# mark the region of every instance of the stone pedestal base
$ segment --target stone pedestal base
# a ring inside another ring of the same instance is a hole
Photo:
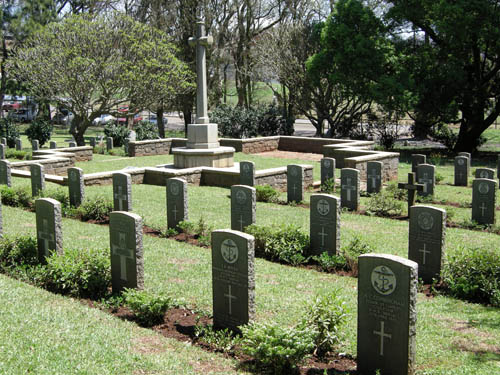
[[[174,164],[175,168],[187,168],[204,166],[208,167],[223,168],[232,167],[234,164],[234,155],[235,149],[232,147],[222,147],[206,149],[196,149],[184,147],[180,148],[174,148],[170,151],[174,156]]]
[[[218,133],[217,124],[188,124],[188,133],[187,148],[194,149],[207,149],[218,148],[220,145],[218,141]]]

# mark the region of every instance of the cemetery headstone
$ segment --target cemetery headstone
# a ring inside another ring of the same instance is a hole
[[[426,162],[426,155],[422,154],[412,154],[411,156],[412,168],[412,172],[416,173],[417,169],[417,166],[420,164],[425,164]]]
[[[335,255],[339,252],[340,246],[340,222],[341,198],[327,194],[312,194],[310,200],[310,251],[311,255],[319,255],[326,251],[330,256]]]
[[[37,244],[39,263],[46,264],[46,258],[49,254],[54,251],[61,256],[63,252],[62,227],[62,214],[60,202],[54,199],[48,198],[43,198],[35,200],[36,220]]]
[[[167,214],[167,224],[168,228],[176,228],[181,221],[187,221],[188,219],[187,183],[185,180],[178,178],[168,178],[166,182],[166,192]]]
[[[417,182],[424,185],[423,190],[418,194],[425,196],[434,195],[435,181],[435,166],[428,164],[420,164],[417,168]]]
[[[0,159],[6,159],[5,154],[5,152],[6,146],[2,144],[0,144]]]
[[[375,374],[377,370],[382,374],[401,375],[414,374],[416,347],[416,325],[417,273],[418,266],[415,262],[398,256],[383,254],[363,254],[358,257],[359,274],[358,279],[358,318],[357,341],[357,370],[359,374]]]
[[[326,158],[322,158],[320,163],[321,165],[321,184],[323,187],[326,182],[326,181],[331,179],[334,184],[335,176],[336,161],[334,158],[330,158],[324,157]]]
[[[92,147],[96,147],[96,137],[90,137],[89,142],[90,146]]]
[[[475,177],[478,178],[494,179],[495,172],[494,169],[488,168],[477,168],[475,172]]]
[[[382,174],[383,162],[372,161],[367,163],[367,193],[376,193],[380,192],[382,184]]]
[[[500,154],[498,155],[497,164],[497,178],[500,179]]]
[[[113,138],[111,137],[107,137],[106,140],[106,147],[107,151],[111,151],[109,150],[113,149]]]
[[[413,206],[415,203],[416,192],[421,191],[423,191],[425,185],[416,183],[415,173],[411,172],[409,173],[408,174],[408,183],[398,183],[398,188],[408,190],[408,214],[409,214],[411,206]]]
[[[57,142],[55,141],[50,141],[50,149],[57,149]]]
[[[359,206],[360,182],[360,174],[359,170],[350,168],[342,168],[341,171],[341,207],[345,207],[353,211],[357,211]]]
[[[457,156],[454,160],[454,186],[468,186],[469,166],[468,168],[469,158],[462,156]]]
[[[7,160],[0,160],[0,184],[6,185],[11,188],[11,166],[9,161]]]
[[[80,168],[73,167],[67,169],[68,177],[68,183],[69,193],[70,205],[76,207],[80,206],[83,201],[84,197],[84,181],[83,170]]]
[[[143,246],[142,235],[143,237],[143,226],[141,217],[133,213],[115,211],[110,213],[110,241],[112,289],[114,293],[119,292],[125,288],[129,288],[144,289],[144,269]]]
[[[250,161],[244,161],[240,162],[240,184],[243,185],[251,186],[255,186],[255,163]]]
[[[422,279],[425,283],[431,283],[433,278],[439,279],[444,258],[444,249],[446,222],[446,210],[429,206],[419,205],[410,208],[409,233],[409,247],[408,258],[418,264],[418,277]]]
[[[22,150],[22,143],[21,139],[16,139],[15,142],[15,149],[18,151]]]
[[[5,146],[7,146],[7,139],[4,137],[2,137],[0,143]]]
[[[32,145],[32,151],[38,151],[39,149],[39,141],[35,139],[31,141]]]
[[[256,223],[256,189],[252,187],[244,185],[233,185],[231,188],[231,229],[242,232],[246,226]]]
[[[132,211],[131,175],[126,173],[117,172],[112,174],[113,190],[113,197],[114,211]]]
[[[45,182],[44,169],[43,165],[36,163],[30,165],[31,179],[31,183],[32,195],[33,197],[39,195],[40,191],[45,189]]]
[[[456,155],[458,156],[462,156],[468,158],[468,176],[470,173],[471,162],[472,158],[471,153],[465,152],[460,152]]]
[[[248,234],[231,230],[217,230],[212,233],[212,280],[213,302],[213,321],[215,327],[236,330],[238,326],[246,324],[255,317],[255,277],[254,254],[254,237]]]
[[[478,178],[474,180],[472,186],[473,190],[472,195],[472,220],[480,224],[494,224],[495,222],[496,197],[497,183],[495,180]]]
[[[287,201],[290,202],[294,201],[296,202],[300,202],[303,200],[304,180],[304,170],[302,166],[298,165],[287,165]]]
[[[72,148],[77,146],[76,142],[72,141],[69,142],[69,147]]]

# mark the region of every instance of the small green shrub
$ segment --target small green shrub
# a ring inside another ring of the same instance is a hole
[[[333,178],[328,178],[330,179],[326,179],[321,185],[321,192],[325,193],[330,194],[334,193],[335,189],[335,179]]]
[[[318,263],[322,270],[326,272],[330,272],[338,270],[347,270],[347,262],[343,254],[332,255],[330,256],[327,252],[323,252],[321,255],[312,257],[312,260]]]
[[[360,238],[361,237],[356,236],[348,245],[343,247],[341,251],[345,257],[348,269],[351,270],[354,276],[357,276],[358,270],[358,257],[363,254],[370,253],[374,252],[374,249],[367,242]]]
[[[255,185],[256,193],[256,200],[259,202],[263,202],[274,203],[278,201],[279,197],[279,192],[271,186],[269,185],[257,185],[256,187]]]
[[[394,198],[393,192],[386,189],[382,189],[379,193],[375,194],[369,199],[367,207],[367,212],[374,215],[379,216],[385,217],[398,216],[402,214],[404,206],[403,202],[400,201]]]
[[[31,190],[27,187],[8,187],[5,185],[0,185],[0,191],[2,203],[9,206],[15,207],[19,207],[31,209],[34,205],[34,199],[31,195]]]
[[[130,132],[127,126],[119,125],[117,125],[113,123],[109,123],[105,125],[104,126],[104,132],[106,136],[106,137],[110,137],[113,138],[113,147],[119,147],[123,146],[125,141],[129,135]]]
[[[164,228],[160,230],[161,236],[167,238],[176,236],[179,233],[177,229],[173,228]]]
[[[259,365],[272,368],[275,374],[285,374],[292,370],[304,359],[312,352],[315,346],[314,340],[317,333],[309,329],[291,328],[287,328],[277,324],[264,324],[254,323],[241,328],[243,336],[242,345],[242,349],[244,353],[253,357]]]
[[[447,256],[447,261],[444,266],[442,272],[442,278],[447,289],[453,296],[475,302],[494,305],[493,306],[500,307],[500,258],[495,250],[491,249],[468,248],[462,247],[453,252]]]
[[[157,125],[149,121],[139,121],[135,126],[134,124],[134,129],[136,133],[136,140],[139,141],[153,139],[159,139],[158,129]]]
[[[86,221],[93,220],[100,222],[109,222],[109,215],[113,210],[113,203],[108,197],[102,196],[97,196],[87,199],[85,199],[82,203],[77,209],[77,213],[80,217],[82,221]]]
[[[139,324],[149,327],[162,322],[166,311],[177,306],[171,297],[160,295],[155,295],[149,292],[143,290],[129,289],[125,289],[123,293],[124,299],[124,304],[134,313]]]
[[[5,155],[7,159],[29,160],[33,159],[32,158],[32,153],[30,152],[20,150],[16,150],[12,148],[10,148],[6,150]]]
[[[387,185],[386,189],[385,189],[387,193],[390,193],[393,197],[394,199],[407,201],[407,191],[403,189],[398,188],[398,183],[395,181],[390,181]]]
[[[50,140],[53,129],[53,125],[48,121],[36,119],[30,123],[29,127],[27,128],[25,132],[30,142],[34,140],[38,140],[40,146],[43,146],[46,142]]]
[[[240,338],[233,332],[227,328],[222,330],[217,330],[211,325],[198,325],[198,323],[195,327],[195,337],[200,340],[204,342],[217,351],[222,352],[228,352],[234,349],[235,345],[236,345],[240,342]]]
[[[194,235],[196,231],[196,225],[193,223],[189,221],[182,221],[178,223],[178,227],[181,232],[184,233],[188,235]]]
[[[38,263],[37,242],[35,237],[25,236],[14,238],[9,237],[0,238],[0,262],[4,267],[8,267],[22,265],[34,265]]]
[[[20,137],[20,134],[18,128],[11,119],[7,118],[0,118],[0,137],[4,137],[7,139],[7,143],[8,147],[13,148],[15,147],[15,143],[16,139]]]
[[[436,184],[440,184],[444,179],[444,176],[438,173],[435,173],[435,182]]]

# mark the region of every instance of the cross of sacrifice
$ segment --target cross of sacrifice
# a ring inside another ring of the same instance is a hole
[[[174,214],[174,220],[177,220],[176,215],[178,211],[175,204],[174,203],[174,207],[172,211]]]
[[[425,185],[421,184],[415,183],[415,174],[414,172],[410,172],[409,174],[408,172],[408,183],[398,183],[398,188],[400,189],[404,189],[408,190],[408,216],[410,211],[410,207],[414,205],[415,203],[415,196],[417,191],[423,191]]]
[[[351,184],[351,178],[346,178],[346,180],[345,185],[342,185],[341,188],[346,190],[347,197],[346,199],[347,201],[351,201],[351,191],[356,191],[356,187],[352,185]]]
[[[380,331],[373,331],[374,334],[380,336],[380,355],[383,356],[384,354],[384,338],[387,338],[391,339],[392,337],[392,335],[390,334],[386,334],[384,331],[384,326],[385,322],[383,321],[381,321],[381,326]]]
[[[117,185],[117,192],[114,193],[114,198],[118,200],[119,211],[122,211],[123,209],[123,202],[127,200],[127,195],[123,193],[123,186],[119,185],[118,187]]]
[[[426,254],[430,254],[431,252],[428,250],[426,250],[426,245],[424,242],[423,249],[420,249],[419,252],[421,252],[423,256],[423,260],[422,264],[425,265],[426,263]]]
[[[43,251],[46,256],[50,255],[49,254],[49,241],[53,242],[55,241],[53,233],[49,233],[48,228],[48,219],[42,219],[42,230],[38,231],[38,238],[43,241]]]
[[[376,172],[376,169],[372,169],[370,173],[369,173],[367,177],[371,180],[371,184],[374,189],[376,185],[376,181],[381,178],[380,177]]]
[[[321,236],[321,244],[322,248],[324,245],[325,236],[326,237],[328,237],[328,235],[325,231],[325,227],[323,225],[322,227],[322,231],[317,235]]]
[[[126,262],[127,258],[133,260],[132,249],[128,249],[126,246],[126,233],[122,232],[118,232],[118,244],[112,244],[112,249],[113,255],[118,255],[120,258],[120,278],[125,281],[127,281]]]
[[[488,209],[487,208],[484,201],[483,203],[482,201],[482,205],[479,207],[481,210],[481,216],[484,216],[484,211]]]
[[[228,298],[229,308],[229,315],[232,315],[232,302],[233,298],[235,301],[237,298],[237,297],[232,295],[231,286],[229,283],[228,288],[228,293],[223,295],[225,296],[224,297]]]
[[[196,124],[209,124],[208,110],[207,89],[206,56],[206,47],[214,43],[212,36],[206,35],[204,21],[198,20],[197,25],[196,36],[188,39],[189,45],[196,46],[196,58],[197,80],[197,93],[196,116]]]
[[[427,193],[428,189],[431,185],[433,181],[432,178],[430,178],[428,173],[424,173],[424,176],[418,180],[421,184],[422,182],[424,186],[423,191],[425,193]]]

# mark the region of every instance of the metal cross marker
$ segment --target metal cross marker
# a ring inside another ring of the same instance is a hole
[[[410,207],[414,205],[415,201],[415,196],[417,191],[423,191],[425,185],[421,184],[415,183],[415,174],[414,172],[410,172],[409,174],[408,172],[408,182],[407,184],[403,183],[398,183],[398,188],[400,189],[404,189],[408,190],[408,216],[410,211]]]
[[[48,220],[46,219],[42,219],[42,230],[38,232],[38,236],[40,240],[43,240],[43,250],[45,255],[48,256],[49,254],[49,241],[55,242],[53,241],[55,241],[53,233],[49,233],[48,228]]]
[[[481,210],[481,216],[484,216],[484,211],[488,209],[487,208],[484,201],[483,203],[482,201],[482,205],[479,207]]]
[[[127,196],[127,195],[123,193],[123,188],[120,184],[118,187],[117,185],[117,193],[114,194],[114,198],[118,200],[119,211],[122,211],[123,209],[123,201],[126,201],[128,197]]]
[[[118,232],[118,244],[112,244],[112,251],[114,255],[118,255],[120,258],[120,278],[125,281],[127,281],[126,264],[126,260],[129,259],[133,260],[132,249],[127,249],[126,244],[126,233],[122,232]]]
[[[341,188],[346,190],[347,197],[346,199],[347,201],[351,201],[351,191],[356,191],[356,187],[352,185],[351,184],[351,178],[346,178],[346,184],[341,186]]]
[[[325,227],[323,225],[322,227],[322,231],[317,235],[321,236],[321,246],[324,247],[324,243],[325,237],[328,237],[328,235],[325,231]]]
[[[373,334],[381,336],[380,337],[380,355],[383,356],[384,354],[384,338],[388,338],[391,339],[392,337],[392,335],[390,334],[386,334],[384,331],[384,326],[385,322],[383,321],[381,321],[381,326],[380,331],[373,331]]]
[[[423,249],[420,249],[419,252],[423,253],[423,260],[422,264],[425,265],[426,263],[426,254],[430,254],[431,252],[428,250],[426,250],[426,244],[424,243]]]
[[[232,302],[233,298],[235,301],[237,298],[237,297],[232,295],[231,286],[229,283],[228,288],[228,293],[223,295],[225,296],[224,297],[228,298],[229,308],[229,315],[232,315]]]

